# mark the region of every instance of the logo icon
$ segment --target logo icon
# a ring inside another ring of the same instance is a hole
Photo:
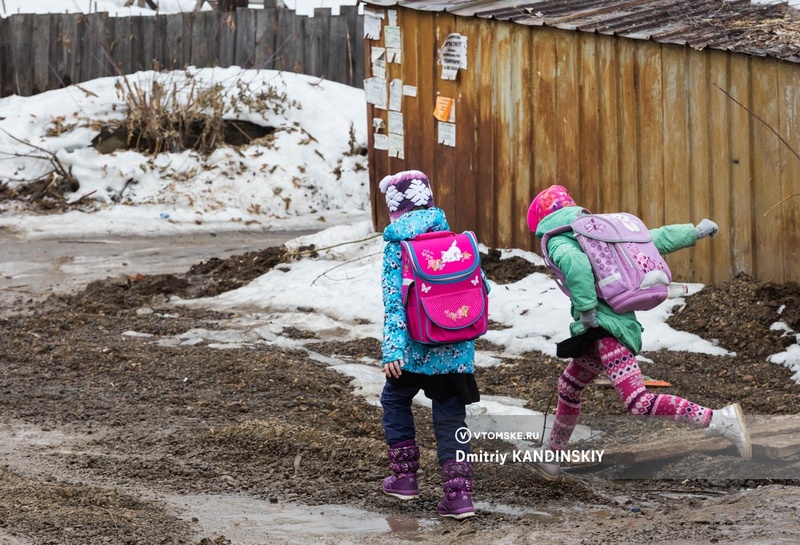
[[[460,444],[467,444],[470,442],[472,435],[470,430],[466,427],[459,427],[455,432],[455,437],[456,441]]]

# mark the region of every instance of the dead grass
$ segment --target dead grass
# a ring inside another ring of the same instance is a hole
[[[141,83],[127,76],[121,77],[117,84],[117,93],[126,110],[126,116],[120,127],[126,134],[128,148],[152,155],[168,152],[179,152],[193,150],[206,155],[232,140],[249,143],[259,137],[246,132],[237,124],[226,123],[226,119],[236,118],[240,112],[260,112],[266,123],[270,114],[281,115],[291,108],[300,108],[299,104],[271,85],[260,87],[255,91],[245,81],[237,80],[229,87],[220,83],[206,84],[197,80],[188,70],[183,78],[154,78],[149,81]]]

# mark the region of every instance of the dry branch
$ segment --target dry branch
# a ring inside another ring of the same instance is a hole
[[[767,127],[792,153],[800,161],[800,155],[787,141],[781,134],[762,118],[756,114],[746,106],[737,100],[729,93],[714,83],[715,86],[733,102],[739,106]],[[769,208],[764,214],[765,216],[771,211],[793,197],[800,196],[800,193],[795,193],[782,199]]]
[[[53,152],[43,148],[22,140],[2,129],[0,130],[14,140],[22,144],[30,147],[45,154],[44,158],[36,155],[26,155],[8,154],[13,156],[20,157],[36,158],[49,161],[53,167],[54,173],[60,176],[72,185],[78,185],[77,180],[72,176],[71,169],[67,169]]]

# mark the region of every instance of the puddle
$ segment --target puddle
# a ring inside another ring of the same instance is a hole
[[[298,545],[317,543],[324,538],[339,544],[372,542],[390,538],[410,542],[429,542],[431,530],[441,522],[437,519],[419,519],[394,515],[384,516],[361,509],[340,505],[307,506],[290,503],[278,503],[241,496],[215,495],[194,495],[190,496],[170,496],[162,499],[180,513],[179,517],[192,522],[200,536],[215,539],[221,536],[238,545],[261,545],[265,543],[291,543]],[[480,512],[505,514],[546,523],[557,523],[563,518],[559,514],[485,502],[476,502],[475,507]]]
[[[520,517],[528,520],[532,520],[545,523],[550,523],[558,521],[562,518],[560,515],[544,511],[540,511],[503,504],[489,503],[488,502],[476,501],[474,504],[477,511],[482,512],[489,512]]]
[[[22,423],[10,423],[0,426],[0,455],[13,453],[21,448],[32,450],[54,450],[58,452],[72,452],[63,447],[68,443],[78,439],[83,439],[88,436],[77,434],[69,434],[56,430],[45,430]]]
[[[339,538],[336,543],[346,543],[340,539],[349,537],[356,538],[373,535],[377,539],[379,535],[386,534],[412,541],[420,541],[424,538],[418,533],[436,523],[393,516],[385,517],[361,509],[339,505],[306,506],[295,504],[278,503],[238,496],[206,495],[172,496],[163,499],[181,513],[180,517],[193,523],[200,535],[214,539],[221,536],[238,545],[259,545],[266,543],[291,541],[296,544],[319,543],[320,538]]]

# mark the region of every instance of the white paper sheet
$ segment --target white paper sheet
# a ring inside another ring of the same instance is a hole
[[[456,143],[456,128],[455,124],[450,123],[438,122],[438,143],[449,146],[455,147]]]

